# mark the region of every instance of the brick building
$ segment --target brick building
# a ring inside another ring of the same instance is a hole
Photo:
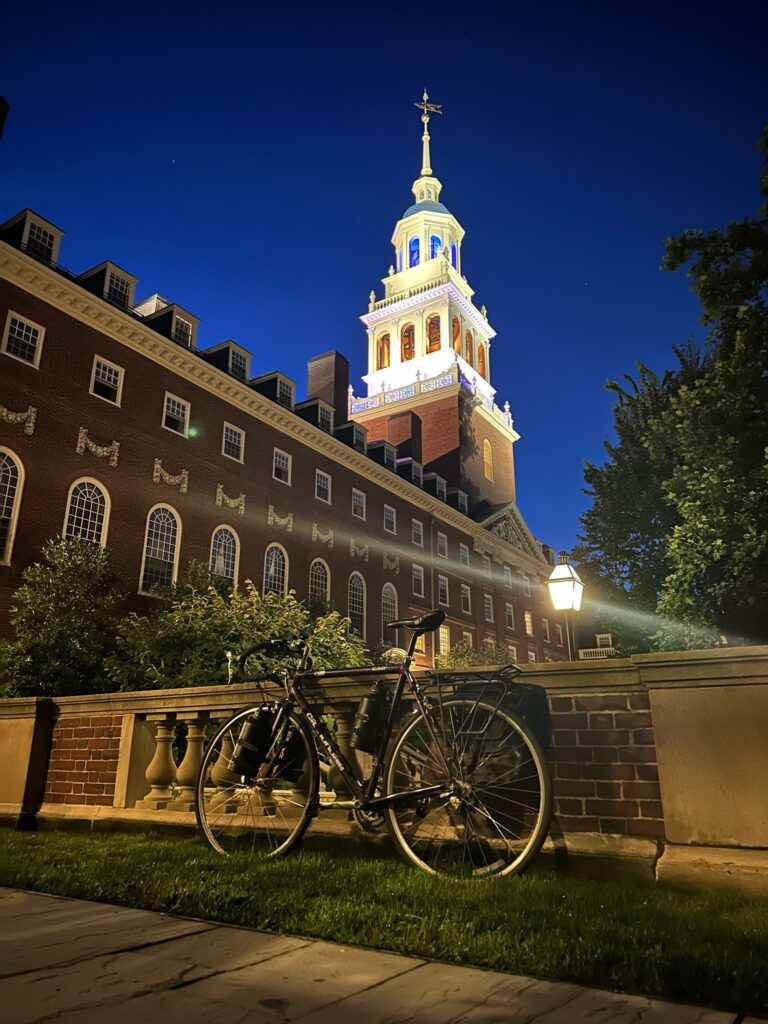
[[[63,231],[27,208],[0,226],[0,635],[7,635],[9,606],[24,568],[37,559],[44,541],[58,534],[84,536],[109,547],[116,567],[133,589],[132,607],[150,608],[154,586],[172,581],[192,558],[235,583],[250,577],[260,587],[329,602],[345,614],[371,647],[390,641],[382,626],[388,619],[443,606],[448,616],[438,635],[426,638],[423,662],[465,637],[476,644],[488,636],[506,645],[516,661],[564,659],[564,626],[549,609],[544,584],[550,570],[550,553],[533,538],[516,507],[512,446],[517,437],[508,407],[498,409],[490,382],[490,343],[494,333],[460,271],[463,228],[437,199],[441,186],[429,167],[429,139],[425,122],[424,167],[414,186],[416,202],[398,223],[393,239],[398,269],[391,268],[382,301],[372,296],[365,322],[369,337],[368,397],[354,397],[346,357],[334,351],[309,360],[306,399],[297,402],[296,384],[277,369],[252,375],[251,354],[232,340],[198,349],[198,320],[191,312],[157,294],[136,304],[137,279],[109,261],[75,275],[58,263]]]

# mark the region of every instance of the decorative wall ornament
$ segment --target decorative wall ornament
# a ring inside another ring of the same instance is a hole
[[[313,523],[312,530],[312,541],[314,542],[319,541],[325,544],[330,548],[333,548],[334,544],[334,530],[329,528],[327,531],[323,532],[319,529],[317,523]]]
[[[76,452],[81,455],[87,451],[100,458],[108,458],[108,462],[111,468],[115,468],[118,462],[120,443],[114,440],[111,445],[99,446],[89,439],[87,428],[80,426],[76,448]]]
[[[220,506],[224,505],[237,510],[239,515],[243,516],[245,513],[245,495],[241,493],[237,498],[230,498],[224,492],[222,484],[218,482],[216,492],[216,505]]]
[[[511,502],[493,524],[486,524],[489,531],[508,543],[526,552],[539,560],[543,558],[541,547],[532,536],[520,514]]]
[[[367,544],[358,545],[353,537],[350,541],[350,557],[360,556],[367,562],[369,558],[369,548]]]
[[[386,569],[392,570],[397,574],[399,574],[400,566],[400,556],[391,556],[385,551],[383,554],[383,568]]]
[[[10,424],[15,424],[24,423],[24,428],[23,433],[30,436],[34,433],[38,409],[31,406],[25,411],[21,412],[13,412],[0,404],[0,420]]]
[[[275,525],[286,528],[287,532],[292,532],[293,528],[293,513],[289,513],[282,517],[277,515],[273,505],[269,505],[268,509],[267,524],[270,526]]]
[[[188,483],[189,475],[187,470],[182,470],[178,475],[170,475],[162,466],[162,461],[157,457],[154,461],[153,476],[153,482],[157,483],[162,482],[172,486],[179,486],[180,493],[186,494],[188,490]]]

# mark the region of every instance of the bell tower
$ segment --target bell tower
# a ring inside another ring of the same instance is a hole
[[[495,335],[484,306],[478,308],[473,301],[474,292],[462,272],[463,226],[440,200],[442,184],[431,168],[429,123],[431,115],[442,114],[441,106],[430,102],[426,91],[418,104],[423,126],[421,172],[412,185],[414,201],[398,220],[391,239],[395,256],[385,279],[382,299],[371,292],[367,313],[361,317],[368,334],[367,398],[350,396],[350,417],[367,427],[369,439],[384,439],[393,443],[391,418],[408,411],[420,418],[423,468],[445,478],[449,486],[466,492],[470,507],[514,501],[515,490],[512,446],[519,436],[514,430],[508,403],[501,410],[496,404],[490,374],[490,344]]]

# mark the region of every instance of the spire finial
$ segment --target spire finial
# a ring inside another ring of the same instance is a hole
[[[430,137],[428,131],[428,125],[430,118],[430,113],[438,114],[442,115],[442,105],[429,102],[429,97],[425,86],[422,101],[414,103],[418,108],[422,110],[421,120],[424,125],[424,132],[422,137],[423,149],[421,176],[431,176],[432,172],[430,164],[430,151],[429,147]]]

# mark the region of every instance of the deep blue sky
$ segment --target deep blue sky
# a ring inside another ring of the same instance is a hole
[[[425,84],[446,115],[432,124],[433,169],[444,183],[442,198],[466,229],[462,266],[497,331],[490,363],[500,405],[508,398],[522,439],[517,446],[519,504],[535,535],[556,546],[571,546],[584,507],[582,460],[602,461],[602,443],[611,428],[611,405],[603,383],[632,370],[638,359],[660,371],[674,364],[670,346],[697,332],[697,307],[684,276],[659,272],[663,237],[691,226],[714,227],[753,211],[758,202],[756,141],[768,113],[768,9],[764,3],[651,2],[635,6],[607,3],[448,3],[437,5],[336,3],[250,4],[18,4],[4,14],[0,87],[12,106],[0,152],[0,221],[28,205],[66,230],[61,263],[78,272],[108,257],[140,277],[138,298],[157,291],[201,317],[200,347],[231,337],[254,351],[254,373],[280,368],[306,387],[306,357],[336,347],[349,356],[355,382],[365,370],[365,333],[358,319],[393,258],[389,241],[395,221],[411,201],[410,186],[420,167],[420,124],[413,104]]]

